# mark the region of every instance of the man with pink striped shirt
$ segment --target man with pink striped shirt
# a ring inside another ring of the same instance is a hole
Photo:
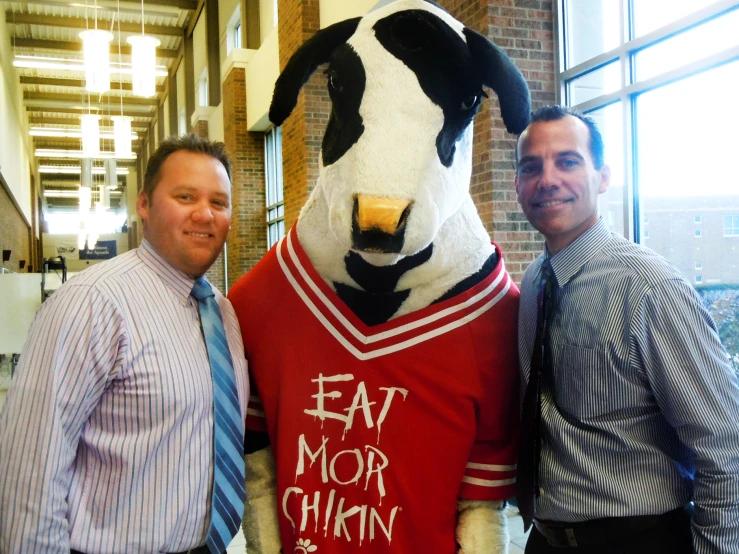
[[[0,553],[82,553],[86,554],[214,552],[205,545],[211,523],[211,497],[214,469],[214,387],[197,302],[191,294],[194,284],[210,268],[222,250],[231,224],[231,166],[223,145],[192,136],[164,140],[149,161],[137,207],[144,229],[144,240],[139,248],[90,268],[72,278],[41,306],[31,329],[0,420]],[[242,423],[250,390],[238,322],[229,301],[214,289],[232,362]]]

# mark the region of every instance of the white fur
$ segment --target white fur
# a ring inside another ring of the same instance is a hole
[[[461,546],[457,554],[507,554],[510,539],[507,526],[507,520],[504,510],[504,501],[488,502],[463,500],[458,503],[457,543]]]
[[[272,453],[271,446],[246,456],[246,498],[245,515],[242,526],[249,554],[277,554],[281,552],[281,541],[278,521],[275,462]]]

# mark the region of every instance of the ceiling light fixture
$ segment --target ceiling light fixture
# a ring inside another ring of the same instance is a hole
[[[135,158],[132,154],[131,141],[132,143],[131,122],[132,118],[128,116],[124,116],[112,116],[111,118],[114,123],[114,129],[113,133],[114,137],[114,145],[116,158],[127,158],[132,156]]]
[[[94,29],[83,31],[79,33],[79,37],[83,40],[84,68],[86,76],[86,90],[92,92],[103,93],[110,90],[110,70],[109,43],[113,39],[113,35],[107,31]]]
[[[95,157],[99,155],[100,151],[100,136],[99,123],[101,116],[93,114],[83,114],[81,118],[82,151],[86,157]]]
[[[161,44],[159,40],[144,34],[144,2],[142,0],[141,5],[141,35],[131,36],[126,40],[131,46],[133,73],[132,86],[133,84],[133,93],[138,96],[147,97],[151,97],[155,95],[156,91],[156,48]]]
[[[118,183],[116,171],[117,171],[116,159],[106,159],[104,163],[105,171],[105,181],[99,185],[100,189],[100,203],[103,210],[110,210],[110,190],[117,188]]]

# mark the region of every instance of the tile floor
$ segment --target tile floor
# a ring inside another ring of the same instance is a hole
[[[509,549],[509,554],[523,554],[528,534],[523,533],[523,528],[522,521],[515,506],[509,506],[505,512],[508,517],[510,534],[511,538]],[[228,547],[227,554],[246,554],[246,541],[241,530]],[[10,378],[9,374],[0,373],[0,412],[5,402],[6,393],[10,383]]]

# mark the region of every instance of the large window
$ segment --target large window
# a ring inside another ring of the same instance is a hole
[[[739,81],[739,0],[559,0],[557,13],[560,42],[559,102],[582,110],[596,119],[604,136],[606,160],[614,172],[610,190],[599,198],[599,211],[612,230],[632,240],[646,244],[676,265],[695,286],[717,323],[722,340],[732,356],[739,363],[739,214],[739,173],[728,169],[739,152],[739,104],[736,100]]]
[[[739,237],[739,215],[728,215],[724,217],[724,230],[723,235],[729,237]]]
[[[275,127],[265,135],[265,164],[267,219],[267,232],[268,248],[272,247],[277,241],[285,235],[283,182],[282,163],[282,150],[281,127]]]

